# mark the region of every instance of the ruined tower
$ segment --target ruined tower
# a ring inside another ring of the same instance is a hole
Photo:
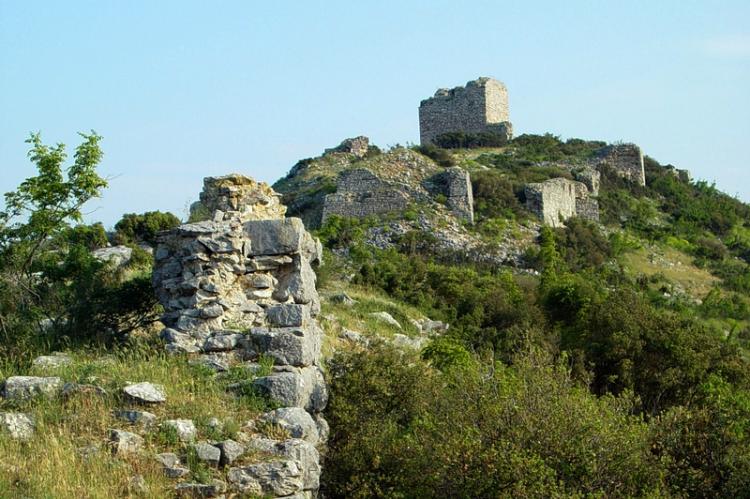
[[[480,133],[493,133],[504,135],[508,139],[512,138],[512,126],[509,120],[508,96],[506,86],[501,82],[485,76],[467,83],[465,87],[458,87],[451,89],[439,89],[433,97],[422,101],[419,109],[420,131],[420,140],[423,145],[433,143],[438,136],[449,132]]]

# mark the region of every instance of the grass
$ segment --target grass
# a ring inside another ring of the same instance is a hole
[[[169,419],[193,419],[198,430],[197,440],[219,440],[236,437],[242,426],[268,408],[266,401],[257,395],[234,396],[226,390],[226,385],[243,377],[238,370],[226,378],[216,376],[205,368],[188,364],[187,358],[159,353],[146,354],[135,352],[98,357],[95,352],[71,354],[74,360],[70,365],[55,369],[30,369],[25,372],[3,372],[4,376],[19,374],[58,376],[65,381],[96,384],[107,391],[107,395],[79,394],[68,398],[38,399],[18,402],[5,400],[0,403],[0,411],[19,411],[29,413],[36,422],[35,436],[28,442],[16,442],[0,434],[0,498],[21,497],[61,498],[74,497],[98,498],[125,497],[169,497],[176,482],[164,477],[159,463],[152,456],[161,452],[174,452],[185,456],[187,445],[158,428],[147,430],[112,417],[113,409],[139,409],[154,413],[160,422]],[[167,400],[164,404],[140,406],[124,398],[121,389],[127,382],[148,381],[165,386]],[[113,456],[106,445],[109,428],[117,428],[140,434],[145,440],[142,452],[128,456]],[[221,476],[221,471],[195,466],[194,475],[188,479],[204,481]],[[129,484],[135,475],[143,476],[148,489],[142,494]],[[79,450],[93,445],[100,449],[91,457],[84,457]],[[219,428],[208,423],[214,417],[223,423]],[[253,373],[244,369],[244,378],[252,379]]]

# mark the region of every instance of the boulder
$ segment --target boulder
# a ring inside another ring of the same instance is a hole
[[[53,396],[57,394],[61,388],[62,384],[62,380],[58,377],[13,376],[6,379],[3,388],[3,396],[8,399],[19,400],[29,399],[40,395],[49,396]]]
[[[198,460],[203,462],[212,467],[217,467],[221,459],[221,450],[217,447],[206,442],[200,442],[192,445],[192,449],[195,453]]]
[[[355,305],[358,302],[352,298],[345,292],[341,292],[333,295],[329,298],[332,303],[335,303],[350,307]]]
[[[17,440],[28,440],[33,436],[35,427],[33,419],[28,415],[23,413],[3,412],[0,415],[0,431],[10,436],[10,438]]]
[[[109,432],[109,443],[112,450],[113,454],[117,455],[134,453],[141,449],[144,442],[143,438],[133,433],[117,429],[111,429]]]
[[[297,218],[282,218],[284,219],[250,221],[244,224],[243,230],[251,242],[251,248],[248,256],[286,255],[299,253],[302,246],[305,229],[301,220]]]
[[[225,466],[231,464],[244,454],[245,450],[243,445],[231,439],[228,439],[216,445],[221,451],[220,465]]]
[[[392,341],[394,345],[400,348],[406,348],[410,349],[421,350],[427,342],[427,338],[420,337],[414,338],[401,334],[395,334]]]
[[[130,384],[123,388],[124,393],[137,402],[152,404],[162,403],[166,401],[166,397],[164,387],[160,385],[153,384],[149,382],[140,382],[142,383]]]
[[[197,430],[192,420],[184,419],[165,420],[161,425],[164,428],[170,428],[174,430],[179,440],[183,442],[188,442],[194,440],[197,434]]]
[[[155,459],[159,462],[165,467],[169,468],[177,466],[180,464],[179,458],[176,454],[172,453],[160,453],[155,456]]]
[[[173,479],[185,477],[191,473],[189,469],[179,466],[175,466],[173,467],[167,467],[163,468],[164,475],[168,478],[173,478]]]
[[[310,327],[305,329],[299,328],[276,328],[272,329],[260,328],[252,328],[249,344],[253,351],[267,355],[273,358],[275,363],[279,365],[308,366],[316,362],[320,354],[321,342],[321,335],[317,328]]]
[[[92,256],[101,261],[111,263],[116,267],[122,266],[128,263],[131,259],[133,250],[125,245],[120,245],[118,246],[108,247],[97,249],[92,252]]]
[[[107,393],[106,390],[101,387],[91,384],[82,384],[69,382],[64,384],[60,395],[64,398],[68,398],[77,395],[106,397]]]
[[[319,436],[318,427],[315,421],[309,413],[300,407],[285,407],[268,412],[261,416],[261,421],[279,426],[287,431],[291,437],[304,440],[314,445],[319,442]]]
[[[307,325],[310,319],[310,307],[302,304],[279,304],[267,308],[266,313],[269,324],[276,327],[301,327]]]
[[[380,312],[375,312],[368,314],[370,316],[382,322],[402,330],[401,324],[391,315],[388,312],[382,311]]]
[[[302,471],[299,466],[297,461],[291,460],[282,460],[255,464],[243,467],[230,468],[227,478],[234,489],[242,493],[259,495],[270,494],[277,496],[288,496],[304,489],[304,480]]]

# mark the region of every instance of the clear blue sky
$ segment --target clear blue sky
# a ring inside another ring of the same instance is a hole
[[[418,1],[262,2],[240,1],[0,1],[0,191],[6,192],[33,173],[24,141],[30,131],[41,131],[46,142],[78,143],[75,132],[93,129],[104,136],[105,159],[100,171],[114,179],[103,197],[90,204],[88,220],[113,225],[125,211],[170,210],[183,217],[186,205],[197,198],[203,177],[237,171],[271,183],[284,174],[298,159],[316,155],[347,137],[364,134],[381,146],[418,141],[418,103],[439,88],[460,85],[481,75],[502,79],[509,88],[512,120],[517,134],[551,132],[560,136],[635,142],[659,161],[690,169],[696,177],[712,181],[731,194],[750,201],[750,5],[749,1],[568,1],[522,2]]]

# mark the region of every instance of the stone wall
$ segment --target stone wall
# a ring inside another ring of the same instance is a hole
[[[577,216],[598,222],[599,218],[598,201],[589,197],[589,190],[585,184],[575,181],[560,177],[537,183],[528,184],[525,188],[526,204],[527,209],[533,213],[545,223],[553,227],[561,227],[567,219]]]
[[[431,143],[441,134],[452,132],[476,133],[489,132],[504,134],[508,139],[512,138],[512,127],[509,120],[509,113],[507,89],[503,83],[490,78],[483,77],[476,80],[468,82],[465,87],[458,87],[451,89],[439,89],[433,97],[422,101],[419,108],[420,140],[423,145]]]
[[[191,206],[191,218],[198,219],[205,219],[210,218],[217,221],[234,219],[247,220],[266,218],[283,218],[287,209],[279,201],[280,196],[264,183],[259,183],[248,177],[238,174],[230,174],[225,176],[204,178],[204,187],[197,202]]]
[[[369,138],[364,136],[357,136],[359,137],[349,138],[342,141],[340,145],[334,148],[326,149],[323,154],[340,153],[345,153],[352,154],[356,157],[360,158],[365,156],[369,149]]]
[[[370,170],[363,168],[357,168],[344,171],[339,175],[336,193],[326,195],[324,200],[321,223],[325,223],[330,216],[335,215],[350,218],[361,218],[373,215],[403,212],[411,203],[431,200],[429,196],[444,195],[446,200],[446,206],[457,217],[473,224],[473,196],[469,173],[458,167],[452,167],[428,179],[420,190],[406,185],[381,179]]]
[[[272,460],[228,469],[228,480],[234,492],[278,496],[311,497],[318,489],[320,466],[316,445],[323,445],[328,425],[320,414],[327,402],[326,385],[319,365],[322,331],[316,320],[320,307],[312,265],[319,263],[322,249],[319,242],[311,237],[299,219],[276,218],[282,210],[269,211],[259,207],[266,206],[265,197],[273,192],[269,187],[234,175],[232,185],[255,186],[242,192],[241,200],[261,199],[255,205],[229,204],[236,216],[227,219],[226,212],[212,214],[211,220],[183,225],[160,235],[155,255],[153,282],[158,297],[165,310],[163,321],[167,327],[162,333],[170,352],[190,354],[213,366],[245,365],[251,373],[260,354],[274,359],[273,371],[252,381],[253,386],[282,407],[263,416],[262,420],[305,427],[305,431],[290,440],[278,442],[259,436],[248,445],[257,451],[276,453]],[[202,200],[213,200],[214,186],[224,183],[225,177],[206,179]],[[281,478],[288,485],[282,494],[275,488]],[[266,467],[285,476],[265,476]],[[222,200],[211,206],[225,207]]]
[[[640,147],[634,144],[615,144],[603,148],[597,152],[598,166],[605,165],[610,167],[619,175],[629,180],[642,186],[645,186],[645,175],[643,155]]]

